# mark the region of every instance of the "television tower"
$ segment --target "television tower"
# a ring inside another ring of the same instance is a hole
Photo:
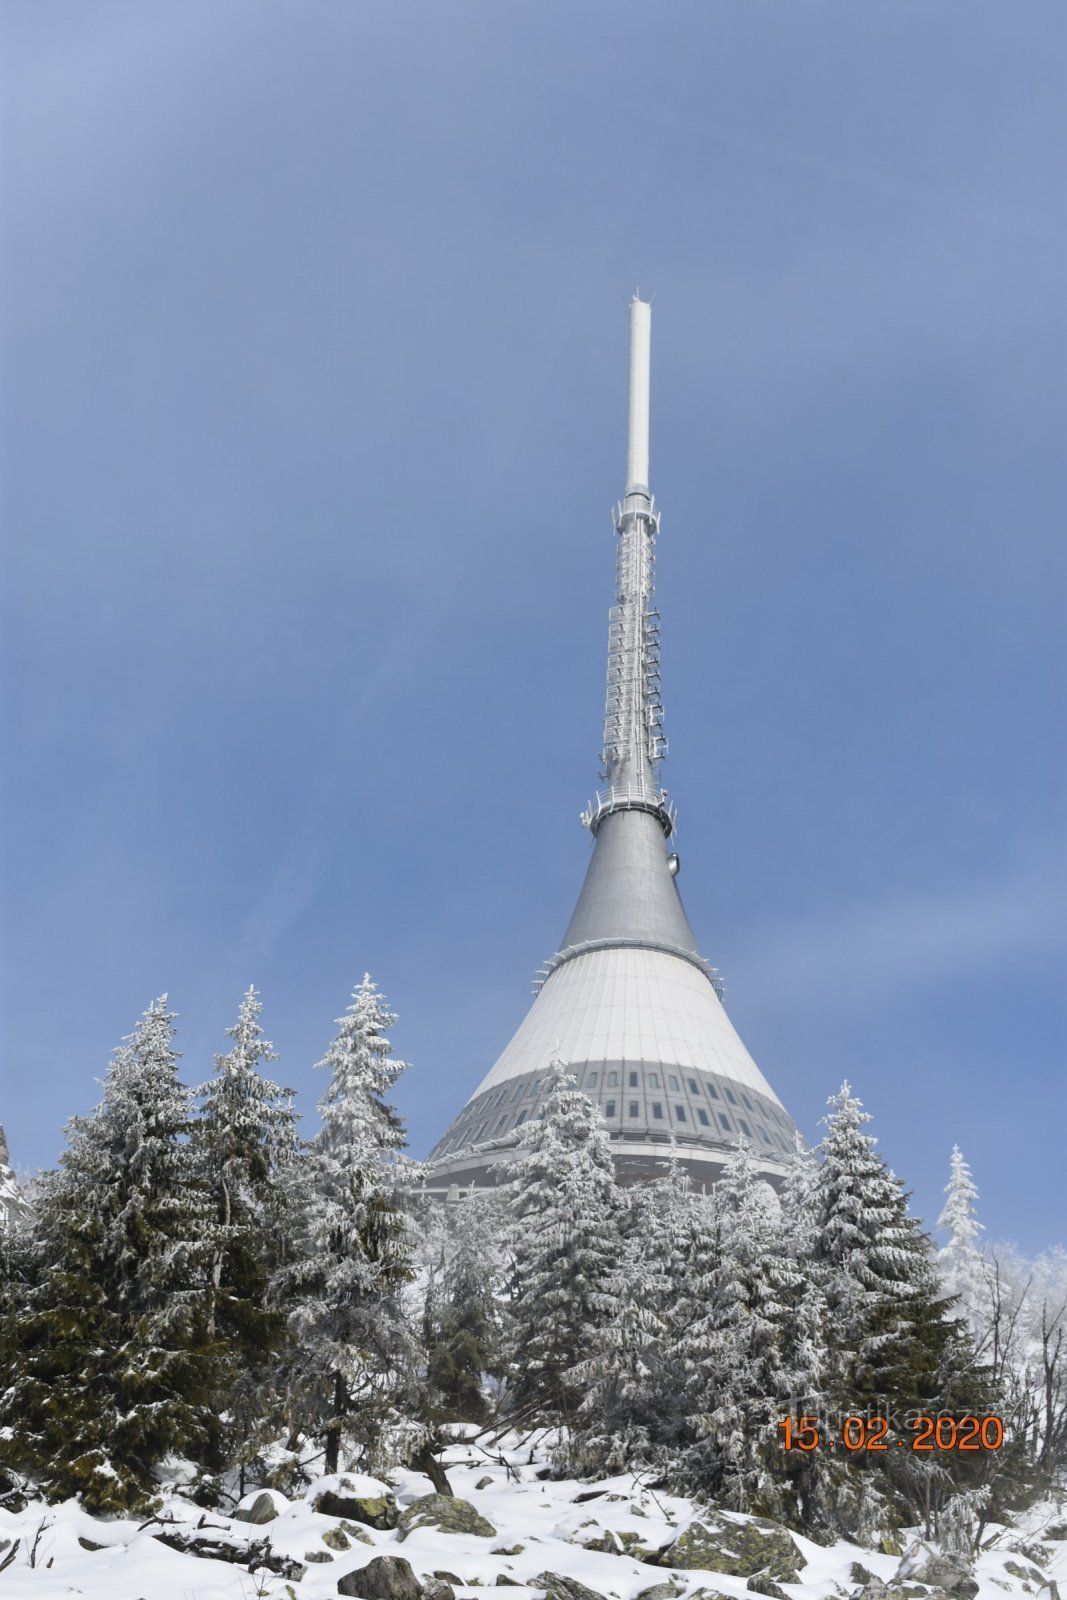
[[[601,774],[603,785],[580,818],[595,842],[586,877],[561,946],[540,971],[537,996],[510,1043],[429,1155],[428,1187],[434,1190],[491,1185],[522,1140],[524,1126],[539,1115],[554,1059],[561,1060],[601,1111],[621,1182],[641,1181],[659,1175],[671,1139],[694,1180],[712,1183],[740,1138],[749,1143],[759,1169],[772,1180],[781,1176],[795,1146],[795,1125],[726,1016],[718,974],[699,953],[677,886],[678,856],[669,850],[676,812],[658,777],[666,749],[659,686],[659,617],[653,606],[655,548],[660,519],[649,486],[649,401],[651,305],[635,297],[631,303],[626,493],[613,514],[617,538],[616,598],[609,615],[607,687]]]

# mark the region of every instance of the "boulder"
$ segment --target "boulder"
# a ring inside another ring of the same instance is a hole
[[[688,1600],[731,1600],[731,1597],[727,1596],[720,1591],[715,1590],[702,1587],[699,1587],[689,1592]]]
[[[313,1502],[313,1509],[325,1515],[348,1519],[376,1529],[388,1530],[398,1527],[399,1513],[395,1496],[388,1491],[380,1494],[365,1494],[345,1492],[343,1488],[336,1490],[328,1489],[319,1494]]]
[[[326,1551],[317,1551],[305,1552],[304,1561],[310,1564],[319,1564],[332,1563],[334,1557]]]
[[[374,1542],[364,1527],[358,1526],[342,1518],[340,1525],[341,1530],[352,1540],[373,1547]]]
[[[908,1549],[900,1562],[891,1586],[899,1591],[903,1584],[916,1583],[943,1590],[953,1600],[973,1600],[979,1589],[979,1585],[963,1561],[934,1550],[922,1540],[916,1540]]]
[[[486,1475],[479,1479],[474,1488],[479,1491],[491,1487],[495,1480],[490,1476]]]
[[[1056,1541],[1062,1541],[1067,1540],[1067,1522],[1057,1522],[1049,1526],[1045,1531],[1044,1537]]]
[[[398,1523],[398,1538],[402,1542],[420,1527],[432,1527],[444,1532],[482,1537],[496,1537],[496,1529],[468,1502],[459,1498],[432,1494],[412,1501],[400,1515]]]
[[[785,1590],[773,1580],[765,1576],[757,1574],[747,1579],[746,1587],[748,1591],[769,1597],[773,1600],[790,1600]]]
[[[897,1600],[896,1592],[890,1593],[883,1580],[872,1574],[866,1582],[852,1594],[851,1600]],[[853,1568],[860,1564],[854,1563]]]
[[[673,1579],[652,1585],[639,1592],[633,1600],[676,1600],[684,1591],[685,1585]]]
[[[450,1585],[454,1585],[463,1586],[464,1580],[452,1572],[445,1570],[435,1570],[432,1575],[434,1579]]]
[[[532,1579],[529,1586],[544,1591],[549,1600],[605,1600],[604,1596],[580,1583],[576,1579],[548,1571],[545,1571]]]
[[[273,1495],[268,1491],[263,1491],[249,1499],[251,1503],[239,1505],[232,1514],[232,1520],[255,1525],[263,1525],[277,1518],[279,1513]]]
[[[512,1586],[517,1587],[522,1586],[519,1581],[505,1574],[499,1574],[495,1581],[496,1586]]]
[[[493,1547],[491,1553],[497,1555],[511,1556],[523,1553],[525,1547],[520,1542],[510,1547]]]
[[[1036,1584],[1040,1588],[1046,1586],[1048,1579],[1034,1566],[1026,1567],[1012,1559],[1005,1559],[1003,1568],[1012,1576],[1026,1583]]]
[[[455,1594],[451,1582],[437,1575],[423,1579],[423,1600],[455,1600]]]
[[[373,1559],[365,1566],[343,1576],[338,1583],[338,1595],[360,1597],[360,1600],[422,1600],[423,1591],[409,1562],[402,1557],[380,1556]]]
[[[703,1569],[746,1578],[757,1575],[780,1582],[798,1583],[800,1570],[806,1565],[806,1558],[785,1529],[764,1519],[742,1523],[732,1522],[720,1513],[709,1512],[692,1521],[671,1545],[659,1553],[659,1565],[686,1570]]]
[[[593,1518],[578,1520],[572,1517],[564,1520],[552,1530],[553,1536],[591,1551],[612,1554],[624,1554],[655,1565],[659,1552],[654,1548],[647,1548],[641,1534],[633,1530],[607,1530]]]
[[[80,1546],[87,1551],[92,1552],[100,1551],[108,1547],[83,1536],[79,1535],[77,1541]],[[0,1540],[0,1552],[7,1548],[10,1541],[6,1540]]]
[[[351,1548],[351,1541],[341,1528],[331,1528],[322,1533],[322,1541],[331,1551],[346,1551]]]

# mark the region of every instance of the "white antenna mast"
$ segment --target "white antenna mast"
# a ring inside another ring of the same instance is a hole
[[[626,495],[638,488],[648,493],[649,477],[649,436],[651,305],[634,296],[630,304],[630,353]]]

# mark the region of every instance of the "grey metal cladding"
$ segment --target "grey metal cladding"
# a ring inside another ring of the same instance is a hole
[[[593,852],[580,895],[562,943],[562,948],[594,941],[647,943],[675,949],[680,953],[696,954],[698,948],[677,888],[677,879],[670,873],[663,829],[655,816],[640,810],[619,810],[604,818],[599,826]]]

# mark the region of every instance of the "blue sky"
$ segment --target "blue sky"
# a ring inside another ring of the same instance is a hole
[[[954,1140],[973,1164],[989,1232],[1034,1250],[1064,1239],[1065,672],[1065,45],[1063,6],[855,0],[385,4],[348,0],[26,0],[4,8],[3,329],[5,865],[2,1117],[18,1163],[52,1163],[68,1116],[92,1106],[111,1050],[161,990],[179,1011],[188,1080],[203,1079],[249,981],[310,1123],[322,1081],[311,1070],[365,968],[400,1012],[394,1044],[412,1066],[398,1090],[415,1154],[424,1153],[506,1044],[569,917],[590,848],[576,817],[594,787],[613,558],[609,507],[623,488],[627,300],[654,292],[652,479],[663,514],[658,570],[670,762],[687,910],[743,1038],[807,1135],[847,1076],[923,1217],[935,1217]]]

